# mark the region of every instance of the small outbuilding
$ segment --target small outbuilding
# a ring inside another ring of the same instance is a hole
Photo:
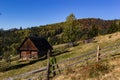
[[[53,48],[52,47],[45,38],[37,37],[26,37],[20,46],[18,50],[19,50],[20,54],[20,58],[23,60],[27,60],[31,58],[36,59],[37,59],[46,55],[49,49],[51,51]]]

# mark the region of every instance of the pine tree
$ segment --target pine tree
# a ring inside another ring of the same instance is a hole
[[[88,38],[92,38],[98,35],[98,27],[94,25],[93,25],[91,29],[88,33]]]

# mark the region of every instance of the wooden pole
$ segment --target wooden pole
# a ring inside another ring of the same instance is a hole
[[[56,67],[58,70],[59,68],[59,66],[58,66],[55,56],[53,56],[53,60],[52,61],[53,63],[51,64],[57,64],[52,66],[53,72],[54,70],[53,75],[54,77],[57,73],[58,72],[54,71]],[[57,71],[60,73],[61,73],[60,70]]]
[[[57,65],[56,65],[57,69],[59,69],[59,66],[58,65],[55,57],[54,55],[55,65],[56,63]],[[57,70],[60,72],[58,73],[61,73],[60,70]]]
[[[55,60],[54,55],[51,60],[51,65],[54,64],[55,64]],[[53,71],[55,70],[55,65],[53,65],[52,68]],[[54,77],[56,74],[56,72],[53,72],[53,75]]]
[[[97,62],[101,59],[99,57],[100,55],[100,48],[98,44],[97,49],[97,53],[96,60]]]
[[[47,75],[46,80],[49,80],[49,76],[50,68],[50,50],[48,50],[47,55]]]

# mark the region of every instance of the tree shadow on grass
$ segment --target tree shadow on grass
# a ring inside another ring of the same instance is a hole
[[[10,70],[17,69],[27,66],[31,65],[39,61],[42,61],[48,58],[45,56],[41,58],[36,60],[32,60],[27,63],[22,63],[11,66],[10,67],[6,69],[6,71]]]
[[[21,68],[27,66],[31,65],[39,61],[43,61],[43,60],[47,59],[47,56],[43,56],[42,58],[36,60],[32,60],[28,62],[23,61],[23,63],[21,62],[15,65],[9,67],[4,71],[7,71]],[[57,56],[64,53],[68,52],[70,51],[62,51],[64,52],[60,52],[52,54],[51,57],[56,56]]]
[[[52,56],[51,54],[52,58],[54,56],[56,56],[67,53],[67,52],[71,52],[67,50],[66,50],[64,51],[53,52]]]
[[[39,61],[42,61],[48,58],[47,57],[45,54],[44,56],[36,60],[32,60],[28,62],[23,61],[23,63],[21,62],[15,65],[12,65],[5,70],[6,71],[10,70],[17,69],[27,66],[31,65]],[[51,57],[56,56],[67,53],[67,52],[71,52],[66,49],[64,50],[53,52],[52,52],[51,56],[50,54]]]

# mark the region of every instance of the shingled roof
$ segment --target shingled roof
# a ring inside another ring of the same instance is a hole
[[[30,39],[39,50],[40,50],[43,49],[41,50],[48,49],[54,49],[52,47],[45,38],[39,37],[29,37]]]
[[[52,47],[45,38],[39,37],[26,37],[22,44],[21,45],[18,50],[20,50],[20,49],[26,40],[29,38],[33,43],[40,52],[40,50],[53,49]]]

